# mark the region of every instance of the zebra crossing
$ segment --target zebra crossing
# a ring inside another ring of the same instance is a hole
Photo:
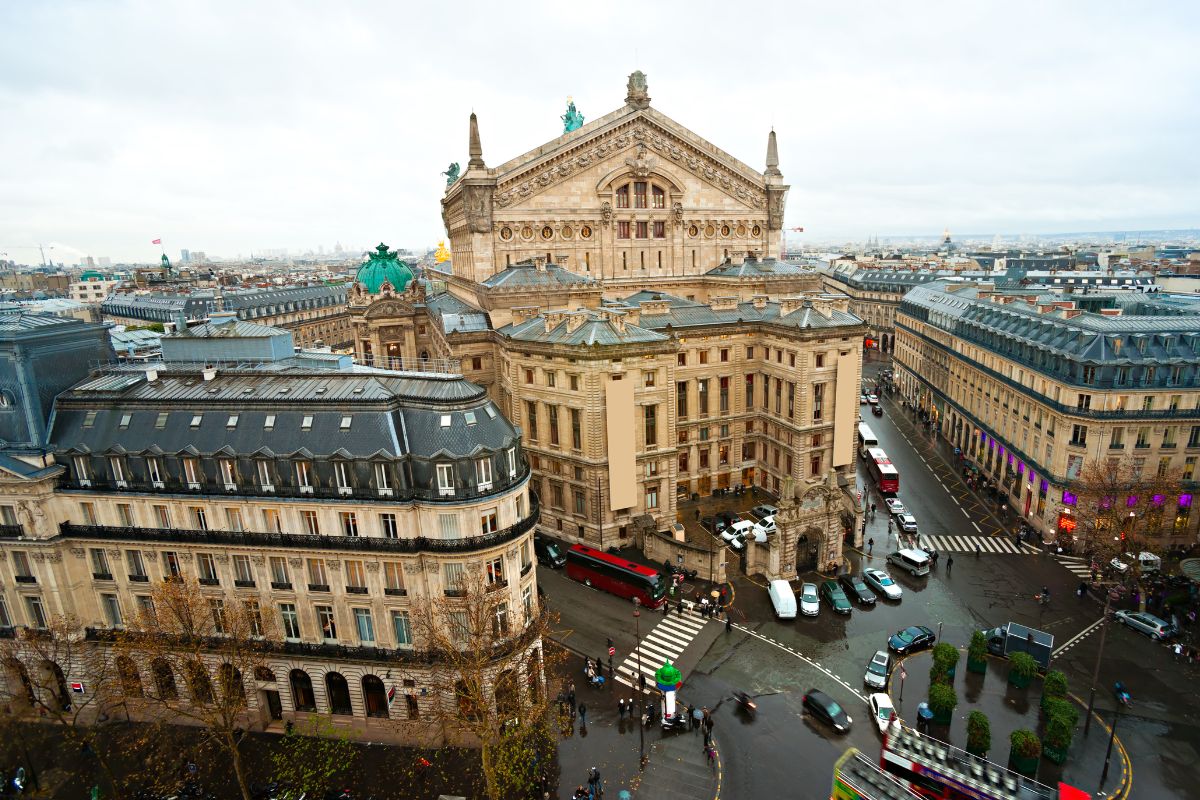
[[[1072,556],[1057,555],[1054,559],[1069,571],[1078,577],[1091,580],[1091,563],[1088,559]]]
[[[631,652],[617,668],[617,680],[631,687],[636,685],[638,678],[638,655],[640,651],[641,672],[645,674],[648,683],[652,685],[654,673],[668,659],[674,664],[680,655],[709,621],[690,612],[681,617],[675,612],[661,619],[656,626],[643,637],[637,650]]]
[[[999,537],[968,535],[957,536],[951,535],[929,535],[920,535],[921,546],[930,545],[940,552],[966,553],[975,553],[977,548],[983,553],[1026,554],[1039,552],[1037,550],[1024,544],[1017,545],[1013,540],[1007,537]]]

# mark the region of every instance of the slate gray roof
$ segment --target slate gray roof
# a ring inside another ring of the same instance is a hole
[[[426,298],[427,313],[433,318],[439,321],[444,333],[459,332],[485,331],[490,329],[490,321],[487,314],[448,292],[442,292]]]
[[[50,328],[56,326],[76,326],[84,324],[81,320],[70,318],[65,318],[47,314],[18,312],[0,314],[0,333],[15,333],[21,331]]]
[[[747,258],[740,264],[722,264],[706,272],[707,276],[724,277],[753,277],[792,276],[813,273],[813,263],[801,263],[782,261],[773,258],[759,259]]]
[[[640,326],[626,323],[622,332],[606,313],[589,310],[581,310],[569,312],[554,312],[562,315],[562,321],[547,331],[545,315],[518,323],[505,326],[497,331],[503,336],[515,341],[573,345],[615,345],[660,342],[667,341],[669,337]],[[569,318],[584,318],[573,331],[569,329]]]
[[[163,338],[267,338],[284,335],[285,331],[279,328],[239,320],[222,324],[206,323],[189,327],[184,330],[163,336]]]
[[[481,283],[491,288],[541,287],[550,288],[569,286],[583,286],[594,284],[593,280],[569,271],[555,264],[547,264],[540,270],[531,262],[521,262],[512,265],[490,276]]]
[[[622,299],[619,303],[608,301],[607,304],[617,305],[622,304],[637,307],[643,301],[665,301],[673,305],[692,305],[696,302],[658,291],[642,290]]]
[[[754,302],[741,302],[734,308],[726,310],[715,310],[708,305],[698,303],[672,306],[665,314],[650,314],[643,311],[640,316],[640,326],[654,330],[663,329],[669,325],[674,329],[710,325],[761,322],[800,328],[830,328],[862,324],[862,320],[853,314],[831,309],[827,314],[818,311],[810,302],[783,316],[780,301],[766,301],[762,309],[755,307]]]

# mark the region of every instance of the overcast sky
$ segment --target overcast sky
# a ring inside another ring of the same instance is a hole
[[[0,2],[0,251],[25,264],[39,262],[35,244],[53,242],[57,261],[79,253],[145,262],[158,256],[151,240],[161,236],[173,258],[182,247],[228,256],[264,249],[387,243],[422,248],[444,236],[438,208],[447,164],[467,161],[467,117],[473,108],[480,118],[485,160],[493,166],[558,136],[568,94],[589,121],[623,105],[627,75],[637,67],[647,73],[652,106],[761,171],[769,127],[778,131],[782,173],[790,184],[786,225],[805,227],[809,242],[938,231],[1017,233],[1200,226],[1200,3],[1015,2],[941,3],[563,2],[125,2]]]

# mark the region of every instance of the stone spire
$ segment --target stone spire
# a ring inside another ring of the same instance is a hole
[[[470,116],[469,157],[468,168],[487,168],[482,158],[482,150],[476,113],[472,112]]]
[[[777,147],[777,141],[775,132],[772,128],[769,134],[766,159],[766,170],[764,174],[768,176],[781,176],[782,174],[778,167],[779,163]]]

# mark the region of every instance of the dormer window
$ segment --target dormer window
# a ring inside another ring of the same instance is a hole
[[[113,481],[118,488],[123,488],[127,486],[123,458],[119,456],[114,456],[109,458],[110,469]]]
[[[378,494],[381,496],[390,496],[394,493],[390,483],[390,478],[388,469],[388,465],[384,462],[378,462],[374,465],[374,469]]]
[[[335,479],[339,495],[349,495],[353,491],[350,483],[349,474],[349,470],[345,461],[334,461],[333,464]]]
[[[191,457],[186,457],[182,461],[184,476],[189,489],[196,490],[201,489],[201,474],[198,459]]]
[[[492,463],[490,458],[481,458],[476,461],[476,470],[478,486],[478,491],[486,491],[492,489]]]
[[[439,495],[444,496],[453,496],[455,492],[454,487],[454,469],[453,464],[439,464],[436,466],[437,474],[437,480]]]
[[[218,468],[223,485],[226,490],[232,490],[236,489],[237,479],[237,470],[235,460],[230,458],[222,458],[218,460]]]
[[[257,471],[260,485],[262,490],[266,492],[274,492],[274,484],[269,461],[264,459],[257,460]]]
[[[296,461],[295,466],[297,484],[300,489],[301,493],[311,494],[313,492],[312,475],[312,466],[310,462],[306,461]]]
[[[164,484],[161,471],[161,465],[159,459],[155,457],[149,457],[146,461],[148,475],[154,488],[163,488]]]
[[[515,447],[506,449],[506,458],[509,476],[509,478],[515,478],[517,470],[516,465],[516,454]]]
[[[302,417],[301,430],[303,431],[307,431],[311,430],[313,422],[313,415],[306,415]]]

